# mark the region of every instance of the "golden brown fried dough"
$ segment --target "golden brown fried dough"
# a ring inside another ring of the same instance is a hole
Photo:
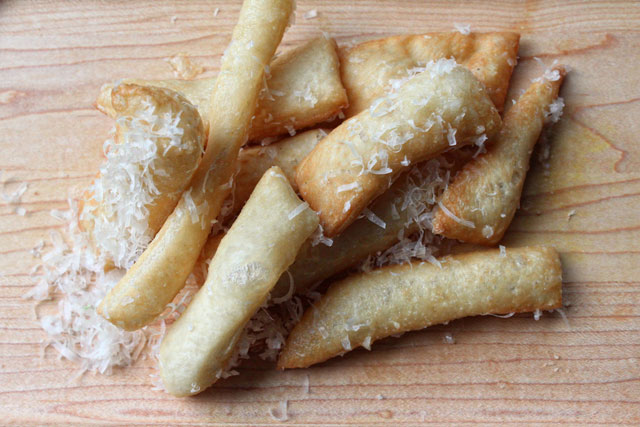
[[[466,35],[456,33],[431,33],[422,35],[403,35],[365,42],[351,48],[343,48],[339,51],[341,62],[341,75],[350,103],[349,107],[345,112],[348,118],[368,108],[374,100],[385,95],[390,87],[390,80],[407,77],[409,69],[424,65],[430,61],[445,58],[452,58],[470,70],[484,85],[490,97],[498,110],[502,112],[511,74],[515,65],[519,42],[519,34],[511,33],[473,33]]]
[[[397,91],[377,100],[367,109],[343,123],[322,140],[297,168],[296,181],[303,197],[320,216],[320,220],[327,236],[334,236],[346,229],[373,199],[387,190],[395,178],[412,164],[435,157],[446,150],[474,142],[483,135],[490,138],[499,130],[501,119],[483,86],[469,71],[450,60],[441,60],[427,65],[424,71],[410,79]]]
[[[111,258],[118,267],[126,267],[125,257],[120,248],[127,249],[121,242],[129,237],[130,217],[145,212],[146,224],[141,224],[146,239],[152,239],[176,205],[182,193],[189,183],[199,163],[206,138],[203,124],[197,109],[178,93],[167,89],[146,87],[132,84],[120,84],[111,90],[116,123],[115,144],[109,150],[120,150],[121,154],[111,152],[108,161],[116,164],[103,164],[102,171],[85,194],[80,219],[83,229],[90,231],[98,250]],[[136,202],[145,203],[136,207]],[[132,159],[137,155],[137,163]]]
[[[299,324],[293,329],[279,358],[278,365],[279,369],[308,367],[361,346],[368,348],[375,340],[468,316],[555,309],[561,306],[562,291],[561,264],[555,249],[543,247],[526,247],[508,250],[502,255],[497,249],[446,257],[440,260],[442,268],[428,263],[414,263],[384,268],[377,271],[352,276],[333,284],[323,298],[307,310]]]
[[[470,161],[457,175],[440,200],[441,207],[434,216],[433,227],[434,232],[453,239],[476,244],[493,245],[501,240],[518,207],[533,148],[539,137],[550,105],[556,99],[565,74],[564,67],[558,67],[550,74],[558,78],[552,81],[542,79],[533,83],[512,108],[505,114],[503,127],[498,137],[489,147],[487,152]]]
[[[247,139],[248,132],[262,83],[265,67],[271,59],[283,35],[293,9],[293,0],[245,0],[229,46],[222,60],[221,72],[217,79],[212,100],[214,114],[209,119],[210,124],[207,148],[188,190],[184,192],[178,204],[154,239],[133,266],[104,299],[98,309],[99,313],[115,325],[127,330],[135,330],[147,324],[163,311],[166,306],[184,286],[187,278],[195,264],[224,201],[230,192],[232,176],[236,169],[236,160],[240,149]]]
[[[293,261],[300,246],[318,226],[317,214],[298,198],[279,168],[274,166],[266,172],[237,219],[221,242],[211,263],[205,284],[197,293],[184,313],[170,328],[161,345],[159,358],[162,381],[168,392],[177,396],[193,395],[204,390],[220,378],[230,359],[245,325],[255,313],[266,301],[273,286],[280,276]]]
[[[285,134],[290,130],[302,129],[324,121],[338,114],[348,103],[346,92],[341,82],[338,58],[335,43],[331,38],[319,37],[285,53],[272,61],[269,68],[271,77],[266,80],[268,89],[261,92],[249,136],[249,141],[255,141],[265,138]],[[125,79],[124,81],[144,85],[164,87],[180,92],[193,104],[198,107],[203,117],[208,118],[213,114],[211,100],[216,77],[197,80],[158,80]],[[100,110],[113,117],[110,95],[111,85],[104,85],[97,100],[97,105]]]

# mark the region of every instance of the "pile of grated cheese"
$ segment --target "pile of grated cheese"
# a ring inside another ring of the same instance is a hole
[[[158,157],[158,140],[168,141],[167,148],[183,149],[181,139],[183,131],[179,126],[180,114],[156,114],[153,105],[147,103],[135,116],[120,116],[116,123],[122,130],[118,142],[112,137],[105,142],[104,149],[107,160],[100,168],[100,175],[89,188],[88,192],[96,203],[84,203],[81,214],[76,202],[69,199],[69,211],[52,211],[53,216],[67,224],[65,232],[52,231],[45,253],[41,254],[42,246],[32,252],[41,258],[33,273],[38,283],[24,296],[40,302],[55,297],[58,301],[58,313],[43,316],[38,319],[48,337],[44,346],[52,346],[62,357],[80,363],[81,372],[90,371],[110,374],[113,368],[131,365],[142,353],[146,345],[153,354],[165,330],[164,319],[174,319],[185,308],[189,291],[178,298],[179,303],[171,305],[158,322],[142,330],[127,332],[115,326],[97,314],[96,307],[108,292],[124,274],[125,270],[133,264],[152,239],[147,223],[148,207],[159,194],[152,177],[163,172],[155,167],[155,161]],[[91,232],[81,229],[80,222],[91,221]]]

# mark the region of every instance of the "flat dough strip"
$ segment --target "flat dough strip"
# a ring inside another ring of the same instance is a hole
[[[378,339],[450,321],[467,316],[548,310],[560,307],[562,295],[561,264],[555,249],[544,247],[526,247],[506,250],[505,255],[496,249],[446,257],[440,260],[442,268],[426,263],[416,263],[385,268],[373,272],[355,275],[333,284],[322,299],[308,309],[290,334],[278,361],[279,369],[308,367],[361,346],[368,346]]]
[[[317,215],[299,199],[278,167],[273,167],[266,172],[256,187],[249,200],[227,234],[221,241],[210,266],[205,284],[196,294],[186,310],[170,328],[161,345],[159,357],[161,379],[167,391],[176,396],[192,395],[204,390],[220,378],[227,365],[245,325],[255,313],[267,300],[269,293],[279,277],[293,261],[300,246],[317,227],[318,223]]]
[[[348,118],[368,108],[375,99],[382,97],[389,88],[390,80],[406,77],[409,70],[435,60],[446,58],[452,58],[472,72],[484,85],[497,110],[502,111],[508,88],[511,74],[516,64],[520,35],[515,33],[473,33],[466,35],[455,33],[434,33],[396,36],[364,42],[353,47],[339,49],[342,79],[347,92],[350,104],[345,113]]]
[[[262,84],[265,67],[270,61],[283,35],[293,9],[293,0],[245,0],[230,43],[222,60],[221,72],[217,79],[212,102],[214,113],[209,119],[210,124],[207,148],[189,188],[182,196],[178,204],[154,239],[134,265],[104,299],[98,308],[99,313],[114,324],[126,330],[138,329],[153,321],[184,286],[186,279],[193,268],[210,232],[213,221],[217,218],[223,202],[230,192],[232,176],[236,169],[236,161],[240,148],[246,142],[249,128]],[[191,213],[196,215],[197,221],[193,221]]]
[[[533,83],[514,105],[505,114],[503,128],[494,142],[488,147],[488,151],[467,163],[457,175],[442,196],[440,202],[449,212],[440,209],[436,212],[433,223],[434,232],[450,238],[466,242],[487,245],[494,245],[501,240],[513,218],[518,207],[532,151],[541,133],[550,104],[556,99],[566,72],[563,67],[556,67],[557,73],[550,74],[556,76],[558,80],[550,81],[543,78]],[[473,227],[468,227],[455,218],[473,223]]]

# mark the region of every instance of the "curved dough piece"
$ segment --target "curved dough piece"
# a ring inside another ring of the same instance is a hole
[[[558,76],[556,80],[550,81],[543,78],[533,83],[514,105],[506,112],[501,132],[485,153],[467,163],[457,175],[442,196],[439,203],[453,215],[448,214],[442,208],[437,210],[433,222],[433,229],[435,233],[465,242],[487,245],[495,245],[501,240],[512,220],[518,207],[532,151],[541,133],[550,104],[556,99],[566,72],[562,66],[552,70],[551,75]]]

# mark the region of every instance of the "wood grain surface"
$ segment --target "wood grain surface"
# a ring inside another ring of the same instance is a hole
[[[278,424],[269,411],[279,416],[286,400],[288,424],[342,424],[497,423],[640,424],[640,39],[640,2],[611,1],[482,1],[468,2],[299,0],[296,22],[284,37],[283,48],[294,46],[324,31],[342,43],[406,32],[451,31],[455,22],[469,24],[474,31],[508,30],[522,33],[520,62],[512,81],[512,93],[517,95],[543,69],[533,58],[549,64],[555,59],[573,67],[561,92],[568,107],[550,137],[550,168],[533,159],[521,207],[505,239],[506,245],[553,244],[562,253],[567,322],[558,313],[546,314],[537,322],[529,314],[507,319],[489,317],[469,318],[377,343],[371,352],[360,350],[310,369],[280,372],[260,360],[245,363],[240,375],[218,383],[213,389],[194,398],[178,399],[152,389],[149,375],[155,372],[153,361],[145,360],[109,376],[89,374],[74,380],[77,366],[40,345],[45,335],[36,322],[34,303],[21,297],[35,282],[29,271],[38,263],[29,250],[63,224],[50,215],[50,209],[66,209],[66,199],[87,185],[101,162],[101,149],[112,122],[92,106],[101,84],[124,77],[172,78],[172,71],[164,58],[185,51],[211,75],[216,70],[239,11],[240,1],[2,1],[0,5],[0,166],[8,192],[24,181],[29,185],[20,205],[26,209],[25,217],[15,214],[16,206],[0,201],[0,423],[31,424]],[[316,8],[316,19],[303,19],[303,14]],[[452,334],[456,344],[444,344],[444,334]],[[53,303],[37,308],[41,313],[55,308]]]

